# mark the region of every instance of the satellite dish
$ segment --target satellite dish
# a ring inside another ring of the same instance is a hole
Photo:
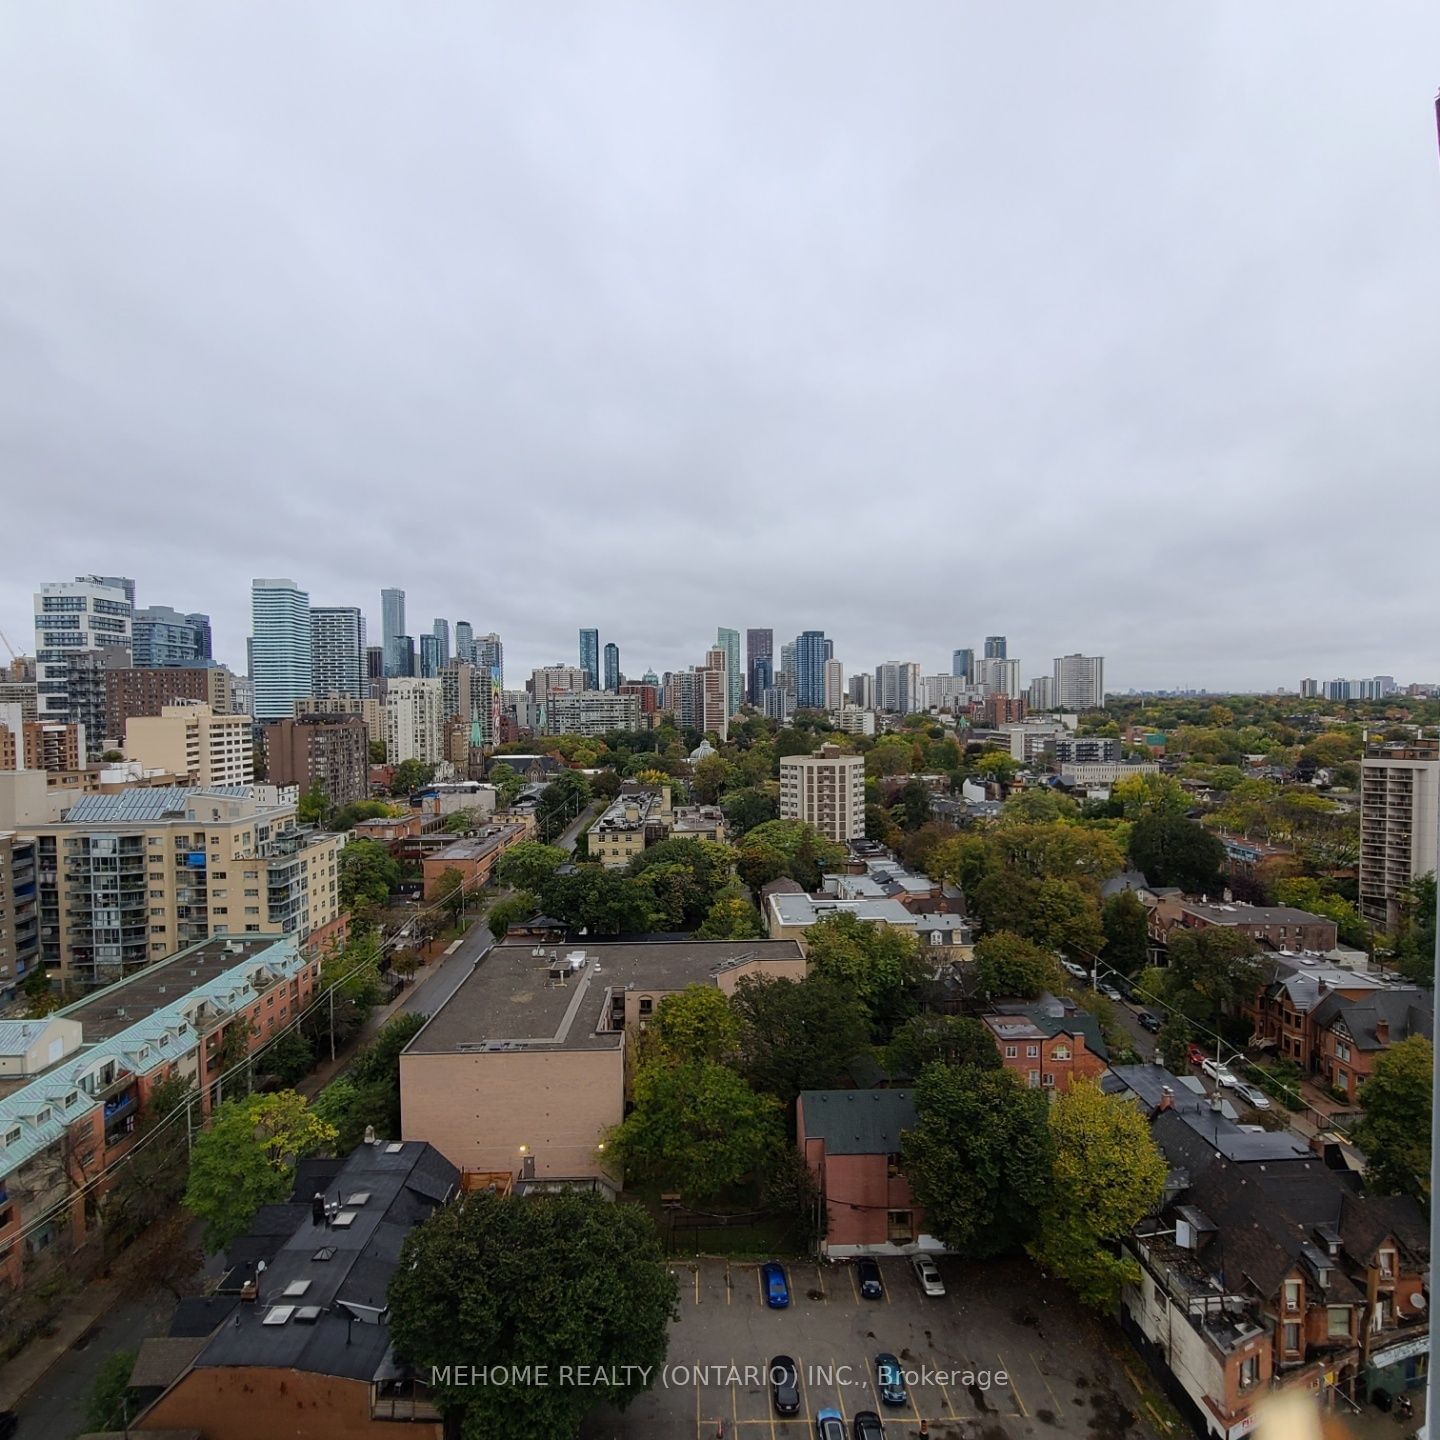
[[[1414,1309],[1423,1312],[1426,1308],[1426,1296],[1421,1292],[1418,1291],[1411,1296],[1411,1304]]]

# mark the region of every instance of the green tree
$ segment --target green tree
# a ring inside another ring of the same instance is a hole
[[[731,1003],[742,1024],[739,1068],[755,1088],[777,1097],[788,1106],[803,1089],[829,1088],[839,1080],[851,1060],[865,1051],[869,1033],[869,1016],[863,1004],[845,984],[823,974],[812,974],[801,980],[746,976],[738,980]]]
[[[739,1016],[732,1010],[728,997],[717,988],[696,983],[662,998],[656,1006],[641,1044],[645,1063],[684,1064],[700,1061],[730,1062],[737,1055],[742,1027]]]
[[[1006,751],[991,751],[983,754],[976,760],[973,768],[976,774],[985,779],[1008,783],[1014,779],[1023,766]]]
[[[776,846],[751,843],[751,837],[759,831],[751,831],[741,848],[736,863],[736,870],[741,879],[757,897],[764,886],[786,875],[788,863],[786,855]]]
[[[822,868],[831,868],[840,864],[845,858],[844,847],[830,840],[813,827],[800,820],[772,820],[756,827],[747,833],[741,848],[742,853],[758,847],[772,847],[792,863],[799,857],[808,855],[812,863]]]
[[[1360,915],[1355,903],[1337,894],[1327,892],[1319,880],[1307,877],[1287,877],[1276,881],[1274,888],[1274,897],[1277,904],[1301,909],[1333,920],[1336,924],[1339,943],[1365,949],[1369,948],[1371,938],[1369,928]]]
[[[697,803],[712,805],[718,802],[722,793],[732,781],[734,768],[730,761],[717,754],[703,758],[695,765],[691,778],[691,786]]]
[[[443,827],[446,833],[460,835],[470,834],[479,829],[483,822],[479,810],[467,808],[455,811],[446,817]]]
[[[1051,1195],[1041,1217],[1039,1232],[1028,1248],[1033,1258],[1048,1272],[1068,1283],[1086,1305],[1109,1312],[1118,1302],[1123,1283],[1139,1283],[1138,1265],[1116,1253],[1119,1243],[1162,1198],[1168,1165],[1151,1137],[1147,1120],[1133,1104],[1103,1094],[1094,1082],[1077,1082],[1049,1108],[1049,1123],[1054,1146]]]
[[[1040,1217],[1050,1202],[1053,1143],[1048,1124],[1046,1095],[1040,1090],[1025,1088],[1009,1070],[980,1070],[937,1063],[924,1068],[916,1084],[916,1127],[903,1136],[902,1165],[918,1203],[926,1207],[928,1224],[947,1246],[972,1259],[1015,1253],[1035,1235]]]
[[[107,1243],[118,1249],[128,1245],[162,1220],[184,1194],[188,1177],[189,1118],[174,1114],[183,1106],[189,1108],[195,1096],[191,1079],[175,1074],[153,1087],[136,1125],[135,1142],[117,1170],[113,1184],[101,1200]]]
[[[198,1134],[193,1143],[189,1181],[184,1204],[205,1223],[206,1247],[213,1252],[226,1248],[245,1231],[262,1205],[281,1202],[290,1195],[296,1159],[327,1149],[336,1139],[337,1130],[311,1113],[304,1098],[292,1090],[224,1102],[213,1114],[210,1128]]]
[[[408,795],[428,785],[433,778],[436,768],[433,764],[415,759],[406,759],[395,766],[392,773],[391,792],[397,795]]]
[[[1419,878],[1400,893],[1400,923],[1395,942],[1395,964],[1408,981],[1428,986],[1432,985],[1436,930],[1436,876],[1433,872]]]
[[[1250,937],[1231,928],[1218,926],[1192,930],[1173,927],[1167,940],[1168,968],[1165,976],[1167,999],[1190,1019],[1202,1022],[1213,1022],[1218,1016],[1254,999],[1261,982],[1257,943]]]
[[[927,1065],[938,1062],[951,1066],[969,1066],[979,1070],[1001,1068],[1002,1061],[992,1033],[981,1021],[972,1017],[934,1013],[925,1013],[913,1017],[897,1030],[886,1051],[886,1062],[892,1074],[907,1077],[917,1077]]]
[[[635,1107],[623,1122],[608,1133],[607,1148],[623,1167],[627,1178],[654,1181],[679,1192],[691,1203],[707,1203],[765,1169],[779,1155],[784,1139],[780,1102],[773,1096],[756,1093],[735,1070],[708,1059],[679,1065],[652,1064],[638,1071],[634,1082]]]
[[[766,937],[766,928],[758,910],[742,897],[718,898],[707,912],[704,921],[695,933],[697,939],[728,940],[761,939]]]
[[[863,922],[850,912],[828,915],[806,930],[806,949],[810,973],[827,977],[851,989],[868,1013],[873,1040],[885,1044],[896,1028],[918,1010],[920,990],[931,973],[913,932],[885,925]]]
[[[322,782],[317,780],[301,795],[297,807],[297,819],[301,824],[316,825],[323,825],[331,809],[330,798]]]
[[[370,741],[368,745],[368,752],[369,760],[372,765],[382,765],[386,763],[387,755],[385,743],[381,741]]]
[[[486,915],[486,923],[497,940],[503,938],[509,929],[524,923],[537,913],[539,906],[538,898],[529,892],[523,890],[492,905]]]
[[[1110,800],[1111,811],[1131,820],[1137,820],[1147,815],[1159,814],[1183,817],[1193,802],[1186,791],[1174,777],[1158,774],[1146,774],[1123,778],[1111,787]]]
[[[397,1349],[424,1375],[455,1366],[457,1354],[476,1369],[545,1367],[552,1383],[522,1386],[439,1384],[431,1391],[449,1426],[466,1440],[516,1440],[577,1435],[583,1418],[599,1403],[622,1408],[653,1383],[666,1354],[670,1322],[677,1317],[676,1287],[653,1223],[640,1206],[607,1203],[596,1195],[566,1194],[515,1198],[482,1191],[440,1209],[408,1236],[389,1288],[389,1330]],[[560,1377],[580,1364],[595,1383],[567,1384]]]
[[[312,1043],[299,1029],[291,1028],[265,1049],[258,1062],[263,1073],[277,1076],[285,1086],[292,1086],[314,1068],[315,1055]]]
[[[466,884],[464,874],[457,868],[448,865],[436,879],[433,900],[442,906],[452,921],[458,918],[464,907],[466,896]]]
[[[138,1392],[130,1387],[130,1381],[137,1355],[134,1350],[121,1350],[109,1354],[102,1363],[87,1399],[85,1413],[85,1430],[96,1432],[115,1431],[127,1426],[136,1416],[140,1407],[137,1403]]]
[[[647,891],[628,876],[594,865],[584,865],[567,874],[556,874],[544,885],[541,896],[545,909],[574,928],[583,928],[595,935],[645,932],[652,927],[654,914]]]
[[[891,813],[907,831],[917,830],[931,819],[932,812],[930,791],[922,780],[912,778],[898,791],[891,808]]]
[[[1102,913],[1102,923],[1105,940],[1104,961],[1123,975],[1135,978],[1148,964],[1148,912],[1134,891],[1124,890],[1113,895],[1105,902]]]
[[[314,1102],[313,1114],[336,1130],[335,1150],[344,1155],[363,1142],[367,1128],[372,1127],[378,1137],[390,1139],[400,1135],[399,1053],[426,1021],[424,1015],[404,1014],[394,1017],[360,1053],[347,1072],[324,1088]]]
[[[778,801],[766,790],[755,786],[731,791],[722,797],[720,804],[730,836],[738,841],[751,830],[778,817]]]
[[[391,892],[399,882],[401,874],[400,867],[382,842],[368,839],[352,839],[340,852],[338,864],[338,892],[342,908],[350,910],[358,906],[379,907],[385,905]]]
[[[585,777],[572,770],[565,770],[555,777],[542,791],[536,810],[537,829],[542,840],[549,842],[561,836],[591,801],[590,787]]]
[[[1046,990],[1057,988],[1062,982],[1063,972],[1052,953],[1012,932],[998,931],[986,935],[976,942],[974,950],[977,986],[980,993],[991,998],[1035,998]]]
[[[564,849],[532,840],[526,840],[512,847],[501,856],[496,867],[496,880],[504,887],[537,893],[570,857]]]
[[[1418,1034],[1396,1043],[1376,1060],[1372,1075],[1360,1092],[1362,1115],[1352,1134],[1367,1158],[1366,1185],[1380,1194],[1406,1194],[1427,1205],[1430,1198],[1430,1112],[1433,1054],[1431,1042]]]
[[[1200,825],[1175,813],[1157,812],[1143,815],[1135,823],[1130,833],[1129,854],[1134,866],[1143,872],[1152,885],[1176,886],[1188,893],[1216,893],[1220,889],[1222,868],[1226,858],[1223,844]]]

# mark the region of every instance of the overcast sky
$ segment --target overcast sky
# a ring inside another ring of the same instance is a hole
[[[509,684],[540,662],[575,659],[577,626],[595,624],[631,674],[700,662],[717,625],[826,629],[848,671],[899,658],[947,669],[952,649],[1004,632],[1027,680],[1073,649],[1106,655],[1109,687],[1294,688],[1304,675],[1440,679],[1440,180],[1432,99],[1440,74],[1440,9],[1428,0],[1040,4],[366,4],[45,4],[9,6],[0,69],[0,625],[20,650],[33,649],[32,589],[86,571],[134,575],[140,600],[214,615],[217,655],[243,669],[251,576],[293,576],[319,604],[362,604],[378,639],[379,588],[405,587],[412,634],[441,614],[503,634]]]

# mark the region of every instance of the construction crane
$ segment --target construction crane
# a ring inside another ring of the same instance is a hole
[[[5,648],[8,652],[12,663],[19,658],[13,648],[3,630],[0,630],[0,642],[3,642]]]

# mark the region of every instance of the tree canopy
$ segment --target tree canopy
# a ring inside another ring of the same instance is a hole
[[[806,930],[806,947],[810,973],[835,981],[855,994],[868,1015],[873,1040],[885,1044],[896,1028],[918,1010],[920,990],[931,974],[913,931],[862,921],[849,911],[827,916]]]
[[[977,985],[980,993],[988,997],[1030,999],[1060,985],[1064,973],[1052,953],[1012,932],[998,931],[979,938],[974,949]]]
[[[1218,893],[1221,883],[1221,873],[1226,857],[1223,844],[1201,825],[1171,811],[1155,811],[1141,816],[1130,831],[1129,852],[1132,863],[1144,873],[1152,885],[1178,887],[1187,893]]]
[[[813,973],[800,980],[747,976],[738,980],[731,1004],[741,1023],[739,1069],[757,1089],[776,1096],[789,1106],[803,1089],[829,1088],[839,1081],[850,1061],[865,1050],[869,1034],[869,1013],[851,988],[841,981],[823,973]]]
[[[1430,1112],[1433,1054],[1431,1043],[1418,1034],[1396,1043],[1376,1060],[1372,1075],[1360,1091],[1362,1115],[1352,1135],[1367,1157],[1366,1185],[1380,1194],[1408,1194],[1424,1204],[1429,1204],[1430,1172]]]
[[[597,1196],[570,1193],[519,1198],[480,1191],[442,1208],[409,1234],[388,1291],[389,1327],[396,1346],[424,1375],[456,1366],[513,1370],[544,1365],[551,1380],[544,1385],[472,1385],[438,1382],[432,1392],[435,1402],[465,1440],[531,1440],[537,1436],[575,1436],[585,1415],[601,1402],[622,1408],[656,1381],[667,1350],[669,1324],[676,1316],[676,1287],[653,1224],[640,1206],[608,1203]],[[561,1373],[572,1374],[579,1383],[565,1384]]]

